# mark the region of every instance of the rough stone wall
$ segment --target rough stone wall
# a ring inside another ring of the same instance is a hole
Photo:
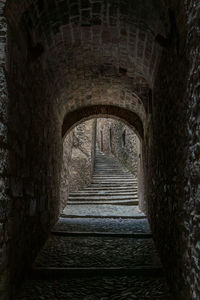
[[[98,118],[97,121],[97,136],[96,145],[97,149],[107,154],[110,154],[111,152],[110,132],[110,129],[112,125],[113,119],[105,118]]]
[[[93,120],[86,121],[77,126],[68,133],[63,142],[63,162],[61,176],[61,190],[60,194],[61,202],[61,211],[65,207],[67,203],[67,199],[69,192],[73,192],[78,190],[83,187],[88,185],[90,183],[94,165],[95,148],[96,136],[96,119],[91,119]]]
[[[59,212],[58,201],[59,203],[59,195],[62,141],[61,132],[61,124],[55,106],[56,102],[53,96],[46,80],[46,76],[38,59],[32,60],[23,35],[18,29],[9,27],[9,35],[7,46],[7,50],[8,54],[6,64],[3,68],[3,72],[6,72],[7,83],[9,92],[7,99],[4,90],[1,94],[3,107],[6,108],[6,101],[9,100],[6,123],[8,127],[8,135],[7,140],[9,152],[1,153],[3,159],[9,158],[9,162],[4,167],[2,164],[2,173],[9,178],[6,190],[6,194],[9,199],[9,204],[6,211],[8,218],[5,227],[7,239],[6,250],[6,278],[11,284],[12,288],[23,276],[32,263],[41,246],[48,237],[50,229],[57,219]],[[10,287],[9,292],[15,293]],[[6,288],[3,282],[2,288]],[[15,296],[11,295],[11,299]]]
[[[118,122],[118,123],[113,124],[112,129],[111,127],[112,137],[112,152],[125,166],[128,169],[137,177],[138,162],[137,143],[139,143],[138,139],[135,133],[127,126],[122,125],[124,124]]]
[[[200,6],[199,1],[171,2],[174,15],[173,31],[168,46],[164,49],[153,93],[153,110],[152,115],[153,121],[152,126],[149,130],[146,145],[147,164],[146,169],[148,176],[148,209],[153,233],[164,265],[168,273],[168,279],[174,291],[175,299],[180,300],[200,299],[200,270],[199,257],[200,253],[199,246],[200,241],[199,234],[199,215],[200,211],[199,186],[199,176],[200,172],[199,161],[199,106],[200,50],[199,46],[200,38],[200,29],[199,24]]]
[[[73,130],[66,135],[66,136],[63,141],[63,149],[62,168],[61,172],[60,191],[60,212],[62,212],[67,203],[67,200],[69,192],[69,187],[70,169],[70,165],[72,156],[73,142]]]
[[[7,169],[8,165],[9,156],[8,151],[9,147],[8,142],[8,90],[7,83],[5,66],[6,60],[6,51],[7,31],[7,27],[6,20],[4,16],[4,11],[5,1],[1,1],[0,6],[0,297],[3,299],[7,297],[7,277],[7,264],[6,257],[7,259],[8,241],[8,237],[5,230],[7,222],[8,214],[8,207],[10,198],[8,193],[9,187],[9,178]]]
[[[97,120],[97,144],[99,149],[101,149],[101,143],[103,143],[103,153],[111,153],[115,155],[119,159],[123,165],[127,168],[137,177],[138,166],[137,161],[138,163],[137,145],[139,141],[135,133],[128,126],[121,122],[117,120],[111,119],[105,119],[107,118],[101,119],[101,118]]]
[[[72,155],[70,165],[70,191],[76,191],[90,183],[94,165],[95,135],[95,120],[91,120],[83,123],[74,128],[73,133],[73,142]]]
[[[184,232],[182,237],[185,246],[183,256],[185,266],[183,276],[191,299],[200,299],[200,259],[199,261],[200,253],[200,150],[200,104],[199,100],[200,94],[200,21],[199,23],[200,15],[200,2],[196,0],[194,1],[189,0],[185,2],[187,13],[187,23],[188,27],[187,40],[187,57],[189,61],[189,70],[187,80],[187,90],[186,97],[189,101],[187,109],[187,126],[188,144],[189,148],[186,163],[186,169],[185,173],[186,177],[184,189],[185,194],[187,197],[183,205],[184,214],[185,218],[183,223],[183,228]]]

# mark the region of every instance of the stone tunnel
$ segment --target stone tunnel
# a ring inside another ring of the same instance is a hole
[[[1,177],[0,222],[1,276],[0,287],[3,299],[13,299],[16,286],[25,277],[34,259],[48,237],[59,216],[59,196],[63,138],[69,130],[82,121],[92,117],[109,116],[118,118],[134,128],[140,139],[142,150],[144,181],[144,202],[156,246],[167,274],[167,278],[175,299],[184,300],[200,299],[200,215],[200,162],[199,139],[200,131],[199,104],[200,82],[200,26],[199,22],[200,5],[198,0],[116,0],[61,0],[0,0],[0,154],[1,160],[0,167]]]

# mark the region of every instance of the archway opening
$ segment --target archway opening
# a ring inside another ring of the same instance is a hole
[[[102,114],[89,117],[87,121],[85,119],[76,123],[63,139],[63,162],[61,176],[61,188],[60,197],[61,213],[64,207],[64,214],[74,215],[78,216],[77,208],[79,208],[79,214],[84,215],[96,215],[95,208],[95,204],[99,208],[102,203],[102,215],[99,209],[99,216],[109,215],[110,208],[110,216],[130,216],[139,211],[139,206],[142,210],[145,206],[144,204],[143,185],[144,181],[143,174],[143,164],[141,161],[141,150],[142,148],[141,141],[135,133],[132,126],[128,125],[120,118]],[[126,131],[126,137],[123,136]],[[118,211],[114,209],[118,207]],[[99,112],[102,112],[100,108]]]

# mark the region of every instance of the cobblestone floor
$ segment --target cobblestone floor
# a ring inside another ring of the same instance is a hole
[[[68,280],[65,279],[61,280],[38,280],[26,281],[23,287],[16,298],[16,300],[82,300],[152,300],[172,300],[168,289],[163,279],[159,278],[150,278],[146,276],[130,276],[128,277],[124,276],[122,277],[107,277],[91,279],[92,278],[80,278]]]
[[[150,233],[149,223],[148,223],[147,219],[123,219],[119,218],[115,219],[98,218],[100,219],[90,218],[60,218],[59,222],[57,224],[54,229],[60,231],[66,231],[71,232],[75,231],[88,232],[100,232],[127,233]]]
[[[38,257],[35,264],[40,267],[92,267],[128,267],[152,265],[159,265],[159,260],[152,239],[117,238],[109,237],[70,237],[52,236],[46,244],[43,250]]]
[[[160,262],[151,238],[139,238],[104,236],[93,237],[91,236],[62,236],[52,235],[39,255],[36,260],[35,266],[43,268],[47,267],[58,268],[70,267],[75,269],[80,267],[91,268],[98,268],[121,267],[125,268],[138,267],[161,267]],[[125,276],[120,275],[115,272],[113,276],[103,275],[93,275],[89,277],[85,274],[82,278],[78,272],[78,277],[66,278],[61,277],[55,280],[51,279],[47,280],[46,275],[39,280],[26,280],[18,292],[14,300],[115,300],[172,300],[169,290],[166,284],[165,278],[159,275],[145,271],[142,274]],[[98,219],[94,218],[61,218],[53,230],[72,232],[93,232],[126,233],[150,233],[149,225],[146,219],[107,219],[102,218]]]

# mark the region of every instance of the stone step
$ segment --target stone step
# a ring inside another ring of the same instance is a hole
[[[117,171],[123,174],[129,174],[131,173],[127,170],[120,168],[113,168],[109,167],[111,168],[100,167],[96,167],[95,166],[94,171],[98,172],[109,171]]]
[[[123,203],[128,202],[126,201],[133,203],[131,202],[137,203],[137,204],[134,205],[138,205],[138,201],[138,197],[137,196],[135,197],[120,198],[112,197],[106,197],[102,198],[98,197],[87,197],[89,198],[83,197],[79,197],[69,198],[67,202],[67,204],[78,202],[83,204],[87,202],[87,203],[94,204],[104,204]]]
[[[129,174],[131,173],[127,170],[117,167],[102,167],[104,166],[99,167],[101,166],[97,167],[97,166],[93,169],[96,171],[117,171],[123,173]]]
[[[101,185],[99,184],[103,185],[106,185],[107,187],[109,183],[110,186],[114,185],[112,186],[119,186],[123,187],[126,186],[133,187],[137,187],[137,182],[131,183],[133,182],[125,182],[127,181],[123,182],[124,181],[118,182],[114,181],[110,182],[107,181],[103,182],[99,182],[101,181],[97,182],[97,186]],[[91,182],[89,186],[93,186],[96,184],[93,182]]]
[[[132,184],[127,184],[123,183],[122,185],[117,183],[111,183],[108,185],[109,184],[102,185],[103,187],[104,185],[105,189],[106,190],[111,191],[115,190],[118,191],[128,191],[126,192],[133,191],[137,191],[138,189],[138,187],[136,183]],[[82,189],[81,190],[81,191],[90,190],[94,188],[94,189],[98,190],[105,190],[101,189],[101,183],[100,185],[100,183],[96,184],[97,185],[91,183],[91,184],[86,187]]]
[[[101,180],[105,181],[110,180],[114,180],[112,181],[119,180],[125,181],[128,180],[134,180],[136,182],[138,181],[136,180],[132,177],[128,177],[116,176],[103,175],[101,176],[94,176],[93,175],[92,180],[99,180],[97,181]]]
[[[133,192],[134,191],[127,191],[129,192],[124,191],[120,191],[118,192],[107,190],[109,191],[97,191],[95,192],[92,190],[88,191],[82,191],[70,193],[70,197],[84,196],[85,197],[90,196],[122,196],[137,196],[137,191]]]
[[[107,181],[112,182],[120,182],[125,183],[123,182],[133,183],[137,183],[137,180],[133,178],[128,178],[130,179],[124,178],[120,178],[116,179],[118,178],[113,178],[110,176],[106,177],[108,178],[102,178],[98,179],[92,178],[92,182],[98,181],[97,182],[101,181],[104,182],[109,182]]]
[[[92,232],[72,231],[74,232],[66,231],[62,231],[64,230],[58,231],[55,230],[51,231],[51,234],[59,236],[79,237],[101,237],[120,238],[126,238],[143,239],[147,239],[152,238],[152,234],[150,233],[141,233],[123,232],[98,232],[90,231]]]
[[[86,205],[81,204],[79,205],[67,205],[64,210],[62,215],[61,216],[67,217],[71,216],[72,217],[76,216],[77,218],[81,217],[88,218],[96,217],[102,219],[109,218],[113,219],[115,218],[119,220],[125,218],[129,218],[127,219],[133,218],[133,219],[137,218],[142,219],[146,218],[145,214],[140,210],[138,205],[133,206],[125,205],[115,205],[111,204],[99,205]]]
[[[104,164],[100,163],[95,163],[94,166],[95,169],[103,169],[101,168],[106,169],[113,169],[111,168],[117,169],[122,171],[126,171],[128,172],[130,171],[126,168],[118,164],[114,164],[108,163]]]
[[[115,203],[126,201],[137,201],[138,203],[138,196],[136,195],[134,196],[120,197],[114,196],[96,197],[97,196],[85,197],[80,196],[74,197],[69,197],[67,203],[76,201],[77,202],[82,201],[83,203],[86,202],[92,202],[90,203],[99,202],[106,202],[104,203],[111,202],[117,202]]]
[[[120,163],[118,161],[110,159],[106,159],[102,160],[96,159],[95,161],[95,165],[99,165],[110,166],[119,166],[117,167],[121,168],[124,166],[120,165]]]
[[[133,190],[129,191],[129,189],[127,192],[122,190],[117,191],[113,189],[114,190],[107,189],[109,190],[103,190],[103,191],[100,189],[92,189],[90,190],[82,191],[79,193],[78,191],[77,195],[75,192],[74,194],[70,193],[70,195],[74,196],[78,195],[83,196],[87,195],[90,196],[98,196],[102,195],[107,196],[121,196],[119,195],[129,196],[129,195],[134,197],[138,195],[138,193],[136,189],[135,191]]]
[[[110,159],[106,159],[104,158],[103,160],[95,159],[95,166],[97,165],[112,166],[118,166],[119,168],[123,168],[123,167],[118,161]]]
[[[110,159],[106,159],[100,160],[102,159],[96,159],[95,161],[95,165],[99,165],[110,166],[118,166],[119,168],[123,168],[123,167],[118,161]]]
[[[96,169],[101,168],[110,169],[115,168],[121,170],[126,170],[126,169],[117,164],[111,164],[107,163],[105,164],[99,163],[95,163],[95,165],[94,165]]]
[[[106,200],[112,201],[110,200],[121,200],[119,201],[128,200],[133,200],[138,199],[137,195],[124,195],[120,196],[104,195],[94,195],[96,196],[89,195],[85,196],[81,195],[74,196],[70,194],[70,196],[68,198],[69,201],[85,201],[89,200],[92,201],[96,201],[101,200],[99,201]]]
[[[122,214],[121,216],[117,215],[102,215],[86,214],[88,215],[76,214],[63,213],[59,216],[65,219],[71,219],[69,220],[77,219],[81,219],[79,220],[85,219],[100,220],[105,219],[112,220],[116,219],[125,220],[145,220],[146,218],[146,216],[141,214],[142,215],[127,216]],[[127,208],[129,206],[123,206]],[[69,207],[73,207],[72,205]],[[76,209],[76,204],[75,207]],[[81,204],[80,206],[82,206]]]
[[[160,266],[146,266],[140,265],[142,266],[130,267],[74,267],[73,268],[67,267],[34,267],[29,275],[31,279],[46,279],[77,278],[84,277],[89,278],[87,277],[101,276],[99,277],[106,276],[133,276],[131,275],[140,276],[151,276],[151,281],[153,277],[154,278],[160,278],[164,277],[163,270]],[[168,300],[165,298],[155,298],[158,300]],[[152,300],[152,298],[146,298],[146,297],[142,299]],[[168,299],[171,300],[173,299]]]
[[[99,190],[106,190],[104,191],[108,190],[112,191],[119,190],[122,188],[123,190],[125,189],[135,191],[137,190],[137,186],[129,185],[125,185],[121,186],[121,185],[119,186],[118,184],[103,185],[98,184],[96,185],[92,185],[88,187],[86,187],[88,188],[83,190],[89,190],[87,189],[96,191]]]
[[[122,168],[126,168],[122,165],[121,165],[119,161],[113,160],[107,160],[103,159],[105,160],[95,160],[94,165],[97,166],[106,166],[104,167],[116,166],[122,169]]]
[[[123,167],[120,163],[116,162],[108,161],[101,162],[103,161],[98,161],[96,160],[94,164],[95,168],[96,166],[105,167],[118,167],[120,169],[125,169],[125,167]]]
[[[122,183],[112,182],[113,183],[109,182],[92,182],[90,185],[90,187],[102,187],[100,188],[104,189],[104,187],[108,187],[112,188],[113,186],[113,188],[121,186],[119,187],[129,187],[129,188],[133,187],[137,187],[136,183],[135,185],[132,183],[120,182]]]
[[[142,268],[162,267],[159,259],[152,239],[150,238],[143,239],[118,237],[109,237],[103,236],[99,237],[89,236],[65,236],[51,235],[41,251],[35,260],[34,267],[41,268],[86,268],[90,269],[97,268],[103,269],[112,268],[123,268],[121,269],[137,268],[144,269]]]
[[[142,234],[147,234],[151,235],[151,230],[147,218],[141,220],[133,219],[120,219],[122,218],[114,219],[110,219],[104,218],[98,219],[92,218],[79,219],[59,218],[59,220],[54,227],[53,231],[61,231],[73,233],[78,231],[83,233],[86,232],[91,232],[118,234],[131,234],[135,235]]]
[[[104,163],[108,161],[113,164],[115,164],[113,163],[119,164],[119,160],[114,157],[111,156],[111,157],[106,156],[102,157],[96,156],[95,159],[95,161],[99,161],[103,163]]]
[[[130,187],[135,188],[137,188],[137,183],[128,182],[124,182],[120,181],[122,182],[108,181],[92,181],[90,184],[91,187],[98,186],[96,187],[103,186],[108,186],[112,187],[113,185],[113,187],[117,186],[126,187],[126,186],[132,188]]]
[[[133,176],[125,176],[113,175],[109,175],[105,174],[103,175],[95,175],[91,177],[94,179],[109,179],[107,180],[111,179],[122,180],[120,179],[127,180],[125,179],[131,180],[129,179],[137,181]]]
[[[113,176],[117,176],[123,178],[127,176],[127,174],[125,173],[121,174],[120,172],[115,172],[117,171],[109,172],[111,171],[107,172],[103,171],[103,172],[94,173],[97,174],[99,176],[104,176],[108,177]],[[133,175],[132,178],[134,178]]]
[[[115,178],[126,179],[126,178],[131,179],[138,180],[136,179],[132,176],[127,177],[127,175],[122,175],[115,172],[113,173],[98,173],[98,175],[95,175],[91,178],[95,177],[94,178],[96,177],[101,178],[113,178],[111,177]]]
[[[142,300],[169,300],[173,299],[171,296],[164,277],[160,269],[154,268],[142,269],[142,272],[139,268],[129,269],[129,276],[122,268],[98,269],[91,270],[80,268],[75,270],[50,269],[42,269],[32,272],[32,280],[27,280],[24,282],[15,296],[15,300],[33,300],[38,299],[61,300],[81,300],[85,299],[91,300],[98,299],[129,300],[133,299]],[[55,280],[58,274],[60,278]],[[73,274],[73,280],[70,278]],[[101,276],[106,273],[107,275]]]
[[[68,200],[73,201],[75,200],[79,201],[83,201],[87,200],[91,201],[95,201],[102,200],[100,201],[106,200],[104,201],[111,200],[121,200],[119,201],[128,200],[133,200],[137,199],[138,201],[138,195],[136,194],[117,195],[109,194],[101,194],[95,193],[97,194],[89,194],[71,195],[70,193],[70,197],[69,195]]]
[[[82,192],[86,192],[93,193],[91,192],[98,193],[117,193],[115,194],[124,193],[135,193],[133,194],[137,193],[137,187],[135,187],[135,188],[131,186],[132,187],[127,186],[129,187],[118,187],[114,186],[113,188],[111,187],[106,186],[103,188],[102,188],[98,186],[93,186],[95,187],[91,186],[93,187],[88,187],[82,190]]]
[[[82,189],[82,191],[93,190],[93,189],[96,190],[101,190],[110,191],[108,190],[113,191],[111,190],[118,191],[125,191],[129,192],[128,191],[132,192],[133,191],[137,191],[137,185],[132,186],[134,185],[132,185],[127,187],[125,186],[122,187],[118,185],[113,187],[114,188],[106,186],[105,185],[105,189],[101,189],[101,187],[99,187],[99,185],[95,187],[94,184],[93,186],[89,186]]]
[[[124,175],[114,173],[112,174],[101,173],[103,174],[98,173],[96,174],[95,174],[91,177],[93,178],[97,178],[95,177],[100,178],[106,178],[104,177],[109,178],[113,178],[111,177],[118,179],[116,178],[123,179],[129,179],[138,180],[132,175]]]
[[[126,178],[127,177],[127,173],[123,173],[115,171],[111,172],[112,171],[106,171],[108,172],[104,171],[103,171],[101,172],[96,172],[95,171],[94,176],[103,176],[110,177],[110,176]],[[131,178],[134,178],[134,176],[131,176]],[[129,173],[128,175],[130,175]]]
[[[82,190],[79,194],[79,192],[76,193],[80,195],[82,194],[83,195],[87,194],[96,196],[101,195],[114,195],[112,196],[119,195],[138,195],[137,189],[126,189],[128,190],[122,189],[124,190],[118,189],[120,190],[114,189],[104,189],[104,190],[96,188],[90,188],[92,189],[87,188],[86,190]],[[75,191],[74,194],[70,193],[70,195],[76,195]]]
[[[83,201],[79,200],[75,200],[71,201],[71,200],[67,202],[68,207],[70,205],[110,205],[127,206],[127,205],[134,206],[138,206],[139,202],[135,200],[122,200],[124,201],[116,200],[111,200],[113,201],[106,200],[102,201],[98,200],[99,201],[95,200],[94,201],[90,200],[85,200]]]
[[[95,170],[96,171],[117,171],[123,173],[128,173],[126,174],[130,173],[129,174],[131,173],[129,172],[128,171],[118,167],[102,167],[104,166],[100,167],[101,166],[97,167],[96,165]]]
[[[137,181],[137,179],[133,176],[125,176],[127,175],[123,176],[115,173],[111,174],[107,174],[103,173],[105,174],[100,174],[92,176],[92,178],[103,178],[101,179],[106,178],[110,179],[109,178],[119,179],[126,180],[124,179],[133,180]]]
[[[132,184],[134,185],[138,183],[136,180],[132,180],[131,178],[131,180],[121,179],[122,180],[118,179],[120,180],[111,179],[105,180],[107,179],[97,180],[98,179],[94,180],[92,178],[91,182],[99,182],[97,183],[101,182],[104,183],[104,182],[106,183],[110,182],[115,183],[119,183],[123,184],[125,183]]]
[[[133,175],[125,172],[123,172],[116,170],[108,170],[96,171],[95,169],[94,175],[108,175],[106,176],[115,175],[113,176],[117,175],[120,176],[124,177],[122,176]]]
[[[110,184],[114,183],[119,184],[133,184],[138,183],[132,180],[122,180],[124,179],[118,180],[113,180],[109,179],[111,180],[92,180],[92,182],[90,183],[95,184]]]
[[[124,172],[119,170],[96,170],[95,168],[94,173],[95,174],[110,174],[108,173],[115,175],[124,176],[131,175],[133,175],[128,172]]]

